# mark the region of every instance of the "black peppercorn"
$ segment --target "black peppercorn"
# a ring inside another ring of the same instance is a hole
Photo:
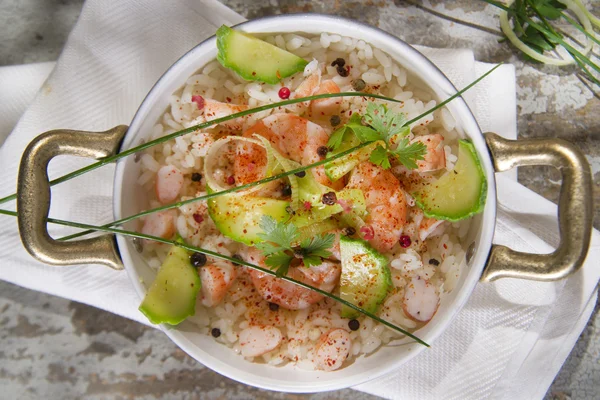
[[[296,176],[300,178],[302,178],[306,176],[306,171],[300,171],[300,172],[293,174]]]
[[[289,196],[292,194],[292,190],[290,185],[288,184],[286,184],[282,186],[281,192],[283,196]]]
[[[440,262],[436,259],[433,258],[429,260],[429,264],[431,265],[438,266],[440,265]]]
[[[343,233],[347,236],[351,236],[355,234],[356,233],[356,229],[352,227],[346,227],[345,229],[344,227]]]
[[[321,157],[325,157],[327,154],[329,150],[328,147],[324,146],[319,146],[317,150],[317,154]]]
[[[354,319],[353,319],[348,322],[348,324],[349,328],[353,331],[355,331],[359,329],[360,327],[360,323],[358,320]]]
[[[275,303],[270,302],[269,305],[269,309],[272,311],[278,311],[279,307],[279,305]]]
[[[326,192],[322,197],[322,203],[326,205],[332,205],[336,204],[337,200],[337,198],[335,192]]]
[[[349,72],[347,68],[338,65],[338,66],[336,69],[337,73],[342,77],[347,77],[349,74]]]
[[[331,115],[330,122],[331,126],[334,127],[340,124],[341,122],[341,118],[337,115],[333,115],[332,117]]]
[[[331,64],[331,66],[344,67],[346,62],[343,58],[336,58]]]
[[[191,174],[191,179],[193,182],[197,182],[201,181],[202,177],[203,176],[199,173],[195,172]]]
[[[196,252],[190,256],[190,260],[191,264],[195,267],[201,267],[205,265],[207,261],[207,258],[205,254]]]
[[[219,328],[213,328],[211,331],[211,335],[216,338],[218,338],[221,334],[221,332]]]
[[[365,81],[361,79],[357,79],[353,81],[352,85],[355,90],[359,92],[365,89],[366,85]]]

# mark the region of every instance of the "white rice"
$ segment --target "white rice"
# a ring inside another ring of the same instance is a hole
[[[222,334],[215,340],[241,354],[238,333],[252,325],[271,325],[277,327],[286,339],[278,348],[266,354],[248,360],[276,365],[294,362],[300,369],[314,369],[314,348],[321,335],[334,326],[349,331],[352,341],[349,360],[372,352],[402,336],[364,316],[357,318],[360,324],[359,331],[350,331],[349,320],[340,317],[340,305],[326,298],[304,310],[291,311],[280,308],[276,311],[270,310],[267,302],[254,290],[248,275],[241,271],[222,303],[208,309],[198,301],[195,316],[189,318],[203,333],[210,334],[211,329],[218,328]],[[323,33],[317,36],[305,37],[297,34],[269,35],[263,39],[310,61],[303,73],[283,80],[283,84],[293,90],[308,76],[320,69],[323,80],[332,79],[344,91],[353,91],[352,82],[360,77],[374,92],[393,97],[403,103],[389,106],[411,118],[436,105],[436,100],[423,87],[410,82],[406,71],[387,54],[362,40]],[[404,286],[414,277],[419,276],[435,285],[442,295],[453,289],[465,265],[465,254],[460,239],[465,237],[469,228],[469,220],[461,223],[443,224],[424,242],[415,241],[407,250],[396,246],[389,255],[394,288],[378,311],[381,317],[405,329],[414,330],[423,325],[409,318],[402,309]],[[188,126],[203,122],[204,118],[192,101],[192,96],[197,95],[223,102],[246,104],[253,107],[279,101],[278,91],[282,86],[245,81],[213,60],[185,81],[185,85],[172,96],[169,108],[154,127],[150,137],[154,139]],[[192,172],[202,172],[203,160],[207,149],[220,133],[219,126],[184,136],[147,150],[141,157],[141,172],[137,182],[147,192],[150,208],[158,205],[154,191],[155,176],[160,166],[170,164],[185,173],[183,200],[204,194],[205,180],[194,185],[190,176]],[[206,202],[199,202],[181,207],[176,218],[176,231],[191,244],[230,256],[244,251],[242,245],[222,236],[206,213]],[[445,138],[444,147],[447,169],[452,170],[457,160],[453,153],[459,133],[456,129],[456,121],[446,108],[422,118],[413,125],[411,136],[440,131]],[[147,243],[143,253],[152,268],[158,269],[167,252],[166,246]],[[363,113],[366,105],[362,98],[343,98],[344,120],[356,112]],[[330,63],[338,57],[343,57],[351,68],[349,77],[341,77]],[[225,161],[215,169],[215,177],[222,180],[229,175]],[[404,232],[417,232],[421,218],[411,214],[413,218]],[[272,110],[248,117],[244,128],[269,115]],[[414,210],[414,200],[408,196],[409,206]],[[198,222],[194,215],[204,215],[203,221]],[[223,262],[208,258],[213,264]]]

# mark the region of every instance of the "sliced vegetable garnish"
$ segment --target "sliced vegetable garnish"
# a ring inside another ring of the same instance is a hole
[[[412,194],[419,206],[427,217],[452,221],[462,220],[482,211],[484,207],[487,193],[487,183],[485,175],[473,144],[467,140],[459,140],[458,160],[453,170],[447,172],[435,181],[420,183]]]
[[[207,201],[209,215],[214,222],[216,226],[222,234],[236,241],[249,245],[254,245],[262,240],[259,235],[263,231],[259,226],[262,216],[268,216],[277,221],[284,221],[289,220],[290,216],[288,212],[289,203],[288,201],[262,197],[256,197],[248,195],[241,195],[233,193],[231,194],[212,198]]]
[[[191,265],[189,252],[183,248],[173,245],[161,266],[139,309],[153,324],[165,323],[176,325],[195,313],[196,298],[201,286],[200,278],[196,269]]]
[[[271,84],[276,84],[282,79],[304,70],[309,62],[285,50],[245,33],[235,30],[223,25],[216,31],[218,53],[216,58],[223,66],[232,70],[245,79],[251,81],[259,81]]]
[[[218,160],[223,156],[220,151],[223,146],[236,141],[251,143],[260,147],[264,147],[261,141],[251,138],[239,136],[228,136],[217,140],[211,144],[207,151],[204,162],[204,174],[206,182],[212,193],[228,190],[229,188],[221,186],[221,185],[218,179],[214,178],[214,166],[219,165]],[[270,173],[274,167],[275,159],[267,152],[267,164],[265,168],[265,177],[270,176]],[[234,192],[238,195],[246,195],[260,190],[263,186],[253,186]]]
[[[365,241],[361,239],[354,239],[344,236],[340,236],[340,249],[342,268],[340,283],[340,297],[345,300],[366,310],[375,313],[378,307],[385,299],[389,291],[393,286],[387,258],[375,250]],[[341,313],[342,318],[355,318],[360,314],[353,308],[343,305]]]

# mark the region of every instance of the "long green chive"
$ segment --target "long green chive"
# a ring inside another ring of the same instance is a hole
[[[203,123],[166,135],[162,137],[131,148],[109,157],[107,157],[87,166],[50,181],[50,186],[64,182],[108,164],[135,153],[165,142],[169,140],[195,131],[200,129],[204,129],[236,118],[275,108],[311,100],[335,97],[368,97],[375,98],[392,102],[401,103],[402,101],[375,94],[356,92],[346,92],[344,93],[338,93],[322,94],[287,100],[250,109],[224,117],[216,119]],[[0,199],[0,204],[17,198],[15,193]]]
[[[276,276],[275,272],[257,265],[249,263],[241,259],[230,257],[205,249],[193,246],[183,243],[145,234],[125,230],[86,224],[56,219],[48,218],[48,222],[83,229],[87,229],[117,234],[134,238],[150,240],[183,248],[189,251],[202,253],[212,257],[218,258],[249,267],[253,269],[272,276]],[[296,285],[316,292],[349,307],[394,330],[413,339],[417,342],[427,347],[430,347],[427,343],[411,333],[341,298],[333,294],[286,276],[279,277],[279,278]],[[0,214],[18,217],[16,212],[4,210],[0,210]]]
[[[166,205],[145,211],[102,225],[102,227],[108,227],[122,224],[149,214],[183,206],[190,203],[207,200],[218,196],[232,193],[273,181],[300,172],[325,164],[339,158],[343,157],[368,145],[370,142],[366,142],[336,155],[309,165],[302,167],[254,182],[229,189]],[[410,125],[429,114],[442,107],[461,95],[496,70],[503,64],[498,64],[480,77],[452,96],[407,122],[406,125]],[[69,235],[61,238],[58,240],[68,240],[92,233],[94,231],[88,230]]]
[[[343,97],[370,97],[392,102],[401,103],[402,101],[380,95],[358,92],[346,92],[342,93],[333,93],[317,95],[294,99],[291,99],[276,103],[262,106],[247,110],[190,127],[170,134],[134,147],[109,157],[103,159],[97,162],[50,181],[51,186],[67,181],[88,172],[127,156],[180,136],[224,122],[240,117],[275,108],[307,101],[326,98]],[[447,99],[424,113],[408,122],[410,124],[440,108],[461,95],[488,75],[501,65],[501,63],[477,79],[472,83]],[[16,192],[6,197],[0,198],[0,204],[16,199]]]
[[[487,3],[503,10],[508,13],[519,17],[539,32],[543,34],[550,40],[559,44],[573,57],[575,62],[580,66],[586,64],[597,72],[600,72],[600,67],[593,62],[586,56],[566,42],[562,37],[551,29],[548,29],[532,20],[523,10],[518,10],[507,6],[497,1],[491,0],[481,0]],[[594,82],[598,81],[587,68],[582,68],[585,74]],[[533,9],[539,17],[539,12],[534,6]],[[561,15],[565,15],[562,11]],[[589,37],[591,35],[585,35]]]
[[[89,232],[100,231],[123,235],[130,237],[151,240],[184,248],[190,251],[198,252],[239,264],[244,265],[269,275],[276,276],[275,272],[247,262],[194,246],[136,232],[112,228],[110,226],[123,223],[150,213],[181,206],[190,202],[202,200],[242,190],[265,183],[327,163],[337,158],[342,157],[369,144],[367,142],[339,154],[329,159],[322,160],[316,163],[241,186],[204,196],[146,211],[102,226],[98,226],[51,218],[47,218],[47,222],[88,230],[77,234],[77,237]],[[126,156],[179,136],[245,115],[273,108],[305,101],[322,98],[355,96],[376,98],[394,102],[401,102],[384,96],[362,93],[339,93],[319,95],[285,101],[248,110],[185,129],[133,148],[51,181],[51,185],[57,184],[73,178]],[[279,278],[294,284],[319,293],[353,309],[392,329],[413,339],[424,346],[429,347],[429,345],[414,335],[347,301],[330,293],[291,278],[284,276]],[[460,96],[499,67],[498,65],[458,92],[429,110],[407,122],[408,125],[444,106],[454,99]],[[18,217],[18,213],[0,209],[0,214]],[[0,199],[0,203],[14,199],[16,194]],[[74,238],[75,234],[64,238]]]

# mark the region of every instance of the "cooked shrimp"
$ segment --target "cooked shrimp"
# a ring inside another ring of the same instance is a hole
[[[406,285],[403,300],[403,310],[408,317],[416,321],[423,322],[427,322],[431,320],[438,308],[440,299],[439,294],[435,286],[428,281],[418,276],[412,278],[411,282]]]
[[[248,270],[254,286],[261,296],[266,300],[277,304],[287,309],[294,310],[302,309],[306,308],[322,299],[323,295],[309,289],[303,288],[294,284],[255,270]],[[332,291],[339,281],[341,270],[340,263],[325,260],[321,265],[308,268],[302,266],[290,268],[286,276],[328,292]],[[247,257],[249,262],[256,263],[265,268],[264,258],[258,250],[252,248],[248,252]]]
[[[391,172],[369,162],[362,162],[354,169],[346,188],[361,189],[365,196],[366,208],[368,214],[365,221],[373,230],[372,237],[365,237],[376,249],[382,252],[389,252],[398,241],[404,226],[407,222],[407,214],[408,206],[404,191],[401,189],[399,181]]]
[[[164,204],[169,203],[178,198],[183,187],[184,179],[183,174],[175,166],[165,165],[158,170],[156,178],[155,189],[156,194],[159,201]]]
[[[339,112],[340,106],[342,101],[340,97],[335,98],[329,98],[313,100],[310,107],[312,116],[319,118],[325,116],[330,116]],[[318,95],[321,94],[340,93],[340,88],[333,80],[324,80],[319,86],[317,90],[314,94]]]
[[[319,147],[326,146],[329,137],[322,127],[305,119],[289,113],[277,113],[262,119],[244,132],[243,136],[250,137],[257,134],[267,139],[285,157],[293,160],[303,165],[308,165],[316,162],[321,159],[318,153]],[[266,154],[264,150],[252,144],[246,143],[240,143],[236,149],[236,156],[234,162],[234,179],[239,184],[248,183],[259,179],[264,173],[264,168],[266,164]],[[323,165],[312,169],[315,179],[320,183],[337,189],[341,188],[342,182],[332,183],[325,174]]]
[[[419,239],[424,242],[439,226],[445,222],[444,220],[438,220],[434,218],[430,218],[424,217],[421,221],[419,228]]]
[[[426,146],[427,150],[423,160],[417,160],[418,171],[424,172],[435,171],[446,167],[446,159],[443,144],[444,137],[439,134],[428,134],[430,135],[416,136],[411,142],[411,144],[418,142],[422,143]]]
[[[352,341],[348,332],[342,329],[332,329],[321,336],[315,348],[315,357],[314,361],[318,369],[326,371],[333,371],[341,367],[348,356],[352,345]]]
[[[292,99],[297,98],[306,97],[319,94],[340,93],[340,88],[334,81],[330,80],[321,81],[321,74],[320,70],[316,70],[307,77],[298,87],[291,96]],[[341,98],[328,98],[315,100],[298,104],[293,109],[299,113],[305,112],[306,107],[310,106],[311,116],[321,117],[338,113],[341,102]]]
[[[205,99],[204,112],[205,120],[210,121],[216,119],[225,117],[248,109],[248,105],[240,105],[220,102],[209,99]],[[240,117],[227,121],[220,124],[232,130],[236,130],[237,131],[242,130],[246,117]]]
[[[321,73],[318,68],[316,71],[307,76],[301,84],[295,90],[290,97],[291,99],[306,97],[314,95],[317,91],[321,83]],[[306,107],[311,103],[305,102],[303,103],[298,104]]]
[[[259,356],[275,349],[282,343],[282,334],[278,328],[271,326],[253,326],[242,330],[239,334],[239,342],[241,349],[241,354],[245,357],[254,357]]]
[[[200,268],[202,303],[204,306],[211,307],[220,303],[233,283],[237,275],[235,267],[230,263],[225,263],[218,265],[212,264],[206,265]]]
[[[167,239],[171,238],[175,232],[175,220],[176,214],[174,210],[168,210],[166,211],[158,212],[148,215],[145,219],[140,233],[155,236]]]
[[[415,207],[412,211],[414,224],[417,228],[417,232],[419,240],[423,242],[442,224],[446,221],[442,220],[437,220],[439,219],[425,217],[422,210]]]

